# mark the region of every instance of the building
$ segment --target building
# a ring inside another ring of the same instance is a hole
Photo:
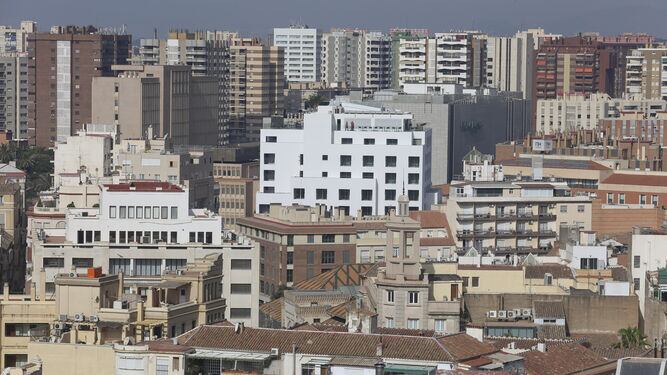
[[[626,58],[625,85],[625,94],[631,96],[637,96],[644,99],[663,100],[667,100],[667,48],[664,47],[660,48],[640,48],[632,51]]]
[[[0,54],[22,53],[27,52],[27,38],[28,34],[37,32],[37,26],[35,21],[21,21],[20,26],[16,28],[9,26],[0,25]]]
[[[218,213],[221,217],[224,225],[229,226],[233,226],[239,218],[252,216],[255,205],[255,196],[259,189],[259,162],[255,161],[242,163],[224,162],[215,162],[213,168],[213,175],[215,183],[219,186],[219,195],[218,199],[219,205]]]
[[[341,29],[322,34],[322,80],[327,87],[352,87],[356,88],[381,89],[389,88],[391,84],[391,38],[384,33],[353,29],[353,30]]]
[[[493,164],[493,155],[487,154],[483,154],[474,147],[471,150],[463,159],[463,181],[504,181],[503,166],[501,165],[497,165]]]
[[[273,46],[284,49],[284,69],[285,79],[289,82],[319,82],[321,77],[321,70],[322,46],[321,33],[316,29],[303,25],[292,25],[287,28],[274,28],[273,33]]]
[[[59,141],[64,141],[67,137],[76,133],[84,124],[92,122],[92,78],[99,76],[112,76],[111,66],[115,64],[126,64],[131,47],[131,36],[124,34],[112,34],[100,32],[92,26],[84,27],[67,26],[55,28],[51,33],[30,33],[27,40],[28,49],[28,137],[30,144],[48,147]]]
[[[260,129],[273,123],[281,124],[284,110],[284,90],[285,84],[284,69],[285,49],[278,47],[270,47],[262,45],[259,40],[252,38],[239,38],[233,40],[230,49],[230,121],[228,132],[227,143],[232,144],[248,142],[259,142]]]
[[[113,130],[106,134],[95,131],[94,126],[88,125],[82,130],[76,135],[69,136],[63,141],[55,144],[54,157],[53,187],[59,187],[63,185],[63,178],[67,178],[73,176],[78,176],[82,174],[89,178],[96,179],[111,175],[113,163],[113,158],[112,151],[115,143]]]
[[[398,69],[399,73],[398,79],[400,88],[407,83],[451,83],[460,84],[466,87],[473,87],[473,50],[472,45],[473,37],[472,33],[436,33],[433,37],[409,36],[401,37],[399,43],[399,52],[397,64],[394,64],[394,69]]]
[[[624,33],[614,36],[602,36],[596,33],[591,33],[592,36],[609,48],[615,51],[617,55],[616,64],[616,74],[617,78],[615,81],[614,90],[612,94],[613,97],[622,97],[626,90],[626,84],[628,56],[632,54],[634,50],[653,46],[655,41],[655,37],[644,33]]]
[[[22,139],[27,139],[28,119],[28,60],[26,52],[20,53],[0,53],[0,98],[0,130],[12,135],[13,138]]]
[[[266,212],[272,202],[284,205],[300,204],[312,206],[319,204],[342,209],[348,214],[360,211],[362,215],[373,215],[386,214],[395,207],[396,198],[402,190],[409,196],[411,209],[420,209],[430,202],[426,195],[430,187],[431,153],[431,131],[417,130],[412,126],[412,114],[347,103],[337,105],[320,106],[317,111],[304,115],[304,129],[263,129],[261,133],[261,160],[260,191],[257,195],[257,212]]]
[[[149,126],[154,135],[162,137],[168,136],[176,145],[204,145],[213,146],[218,145],[218,106],[217,79],[210,76],[194,76],[190,67],[165,65],[151,66],[124,65],[112,67],[118,75],[113,77],[94,77],[92,87],[92,121],[96,123],[113,124],[118,126],[120,139],[142,138],[147,136]]]
[[[26,234],[27,218],[25,213],[24,192],[18,183],[9,181],[4,178],[0,185],[0,264],[1,274],[0,279],[3,284],[7,283],[12,292],[23,292],[25,285],[26,261]]]
[[[463,252],[472,247],[481,252],[490,252],[503,256],[507,254],[548,254],[553,247],[562,224],[575,225],[585,230],[591,230],[591,213],[592,199],[587,196],[572,196],[567,186],[563,183],[529,182],[462,182],[452,184],[444,209],[452,232],[456,233],[457,245]]]
[[[547,134],[580,130],[596,130],[600,124],[602,120],[621,117],[625,112],[637,112],[649,118],[654,118],[661,112],[667,110],[667,102],[657,99],[627,98],[613,98],[603,93],[591,93],[585,96],[580,94],[572,95],[565,94],[556,98],[537,100],[536,107],[535,129],[538,133]]]
[[[667,239],[666,234],[663,230],[646,228],[635,228],[632,233],[631,252],[632,257],[631,262],[631,270],[633,289],[638,298],[640,315],[643,320],[647,319],[645,308],[647,302],[648,288],[653,289],[649,281],[647,274],[667,267],[667,262],[661,251],[661,244]]]
[[[574,37],[544,38],[535,54],[533,100],[535,102],[540,99],[555,99],[567,95],[579,95],[587,97],[594,93],[606,93],[613,96],[616,80],[621,78],[616,74],[617,60],[617,52],[612,48],[590,36],[586,37],[581,35]]]

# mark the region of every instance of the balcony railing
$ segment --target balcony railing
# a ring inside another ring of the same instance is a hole
[[[552,221],[556,219],[556,215],[551,213],[539,213],[539,220],[544,221]]]

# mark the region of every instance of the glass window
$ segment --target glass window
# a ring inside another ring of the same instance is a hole
[[[109,218],[116,218],[116,206],[110,206],[109,209]]]
[[[327,189],[316,189],[316,199],[321,200],[327,199]]]
[[[362,190],[361,193],[361,200],[365,201],[369,201],[373,199],[373,191],[371,190]]]
[[[321,263],[324,264],[330,264],[335,263],[335,252],[333,251],[322,251],[321,256]]]
[[[339,200],[349,200],[350,198],[350,190],[348,189],[339,189]]]
[[[343,179],[347,179],[351,178],[351,172],[340,172],[340,178]]]
[[[353,142],[352,138],[342,138],[341,141],[342,144],[352,144]]]
[[[351,166],[352,162],[351,155],[341,155],[340,158],[340,166]]]
[[[411,167],[419,167],[420,165],[420,158],[415,156],[412,156],[408,158],[408,166]]]
[[[398,145],[398,141],[397,139],[389,138],[386,140],[386,144],[389,145]]]
[[[136,218],[138,219],[142,219],[143,217],[143,207],[137,206],[136,209]]]
[[[419,329],[419,319],[408,319],[407,322],[407,328],[410,329]]]
[[[161,219],[168,219],[169,208],[166,206],[162,206],[161,209]]]
[[[394,301],[394,290],[387,290],[387,302],[393,303]]]
[[[385,166],[388,167],[396,167],[397,161],[397,157],[395,156],[386,156],[385,159]]]
[[[385,191],[385,200],[390,200],[392,201],[396,200],[396,190],[390,189],[386,190]]]
[[[371,138],[365,138],[364,140],[364,144],[367,145],[374,145],[375,143],[375,139]]]
[[[417,291],[409,291],[408,294],[408,303],[413,304],[418,304],[419,302],[419,292]]]
[[[160,217],[160,207],[156,206],[153,206],[153,211],[152,215],[153,219],[159,219]]]
[[[263,173],[264,181],[274,181],[275,179],[275,171],[273,170],[264,170]]]
[[[265,153],[264,156],[264,164],[275,164],[275,154],[271,153]]]
[[[420,181],[418,173],[409,173],[408,176],[408,184],[419,184]]]
[[[150,219],[151,217],[151,208],[150,206],[146,206],[144,210],[144,218],[146,219]]]
[[[640,256],[639,255],[635,255],[633,258],[633,268],[640,268],[641,260]]]
[[[134,206],[129,206],[127,210],[127,216],[129,219],[133,219],[134,218],[135,210]]]
[[[310,234],[308,235],[307,236],[307,243],[314,243],[314,235]]]
[[[335,241],[335,235],[333,234],[326,234],[322,235],[322,242],[325,243],[334,243]]]
[[[374,157],[369,155],[365,155],[364,157],[363,155],[363,166],[366,167],[370,167],[374,166]]]
[[[385,183],[388,184],[395,184],[396,182],[396,173],[385,173]]]
[[[305,197],[305,189],[303,188],[295,188],[293,191],[293,198],[296,199],[304,199]]]
[[[417,190],[408,190],[408,196],[409,200],[414,201],[418,201],[419,199],[419,191]]]
[[[172,206],[171,209],[171,219],[177,219],[178,217],[178,207],[174,206]]]

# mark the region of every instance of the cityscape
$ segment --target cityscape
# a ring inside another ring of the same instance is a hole
[[[482,18],[466,27],[434,26],[428,15],[411,14],[413,27],[377,26],[380,21],[330,27],[340,15],[319,24],[295,13],[296,22],[270,16],[271,6],[227,25],[203,15],[200,27],[168,26],[159,20],[110,26],[97,15],[51,25],[30,5],[13,4],[12,17],[0,15],[0,125],[0,363],[1,375],[208,375],[231,374],[318,375],[566,375],[667,375],[667,161],[667,35],[647,23],[647,32],[603,32],[512,24],[510,34]],[[387,23],[401,11],[383,9],[388,14]],[[660,12],[664,3],[645,8]]]

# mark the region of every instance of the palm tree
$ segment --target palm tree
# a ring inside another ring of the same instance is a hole
[[[628,327],[619,330],[618,333],[620,337],[620,342],[614,345],[614,347],[619,348],[627,349],[628,348],[644,348],[649,345],[645,337],[637,327]]]

